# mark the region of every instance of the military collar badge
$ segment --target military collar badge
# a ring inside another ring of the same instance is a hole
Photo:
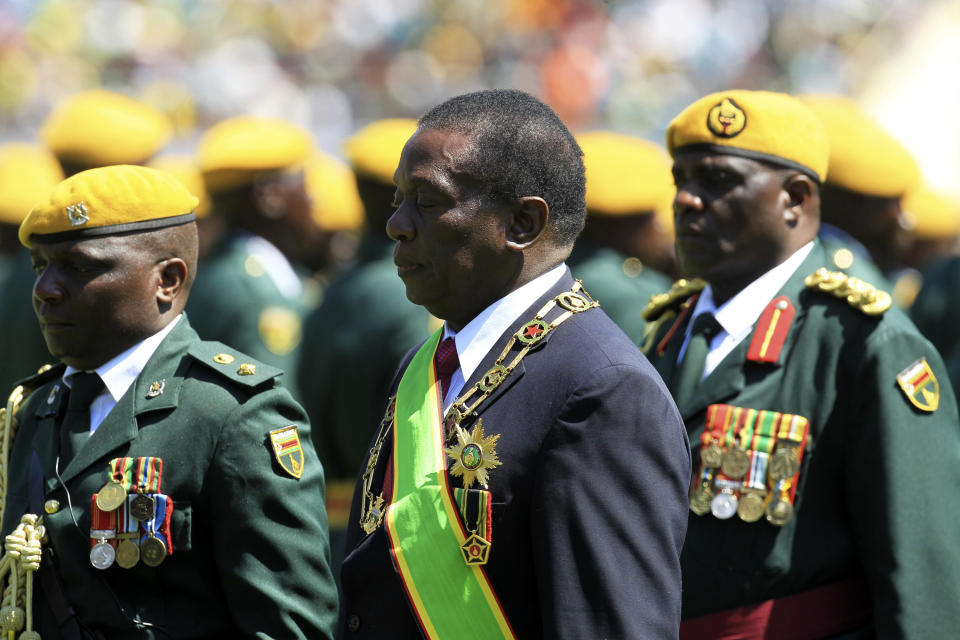
[[[897,377],[897,381],[901,389],[911,404],[922,411],[931,413],[937,410],[939,402],[939,384],[926,359],[922,357],[903,370]]]

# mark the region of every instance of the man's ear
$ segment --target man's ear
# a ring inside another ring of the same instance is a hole
[[[784,211],[784,219],[791,226],[796,226],[801,219],[808,214],[816,188],[811,178],[803,174],[797,173],[787,178],[783,188],[787,202]]]
[[[549,206],[543,198],[532,196],[521,197],[518,205],[512,211],[512,218],[509,222],[506,234],[507,246],[512,249],[521,251],[534,243],[545,233],[549,218]]]
[[[184,288],[188,274],[188,267],[185,261],[180,258],[172,257],[164,260],[157,264],[159,279],[156,293],[158,304],[164,310],[170,307]]]

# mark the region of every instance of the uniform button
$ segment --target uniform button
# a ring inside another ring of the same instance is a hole
[[[347,623],[347,627],[350,632],[358,632],[361,626],[361,621],[360,617],[356,614],[352,614],[348,616]]]
[[[59,501],[54,499],[46,501],[44,505],[44,511],[48,514],[54,514],[59,511],[60,507]]]

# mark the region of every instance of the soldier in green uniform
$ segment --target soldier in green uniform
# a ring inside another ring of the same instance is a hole
[[[282,383],[297,394],[296,369],[302,333],[302,318],[307,308],[302,277],[297,264],[319,232],[311,216],[302,167],[314,146],[307,132],[285,121],[239,116],[217,124],[205,133],[199,144],[198,159],[212,203],[212,215],[223,221],[225,230],[205,260],[187,307],[199,336],[228,343],[287,373]]]
[[[277,382],[280,371],[222,344],[201,341],[182,312],[196,267],[197,235],[192,211],[198,202],[172,175],[143,167],[119,165],[82,172],[61,183],[30,214],[20,228],[20,241],[30,248],[36,274],[34,308],[49,349],[62,362],[25,381],[10,396],[3,425],[2,533],[7,536],[0,574],[4,594],[0,631],[29,640],[65,638],[330,638],[336,613],[336,594],[328,563],[322,470],[311,444],[307,416]]]
[[[166,144],[172,134],[172,126],[168,117],[153,107],[121,94],[103,90],[78,92],[56,106],[45,121],[40,133],[42,141],[58,160],[66,177],[85,169],[114,164],[138,164],[144,162]],[[34,372],[51,357],[27,303],[31,297],[32,269],[28,252],[19,246],[11,265],[11,273],[0,291],[0,324],[4,331],[4,338],[0,343],[0,361],[5,364],[0,372],[0,388],[7,389],[17,380]]]
[[[668,156],[663,149],[647,141],[611,132],[595,131],[579,135],[577,139],[583,151],[586,174],[587,223],[568,260],[573,275],[581,280],[615,323],[637,343],[641,340],[645,324],[641,312],[649,298],[669,286],[670,279],[664,273],[674,270],[672,227],[670,208],[674,192]]]
[[[815,115],[798,100],[777,93],[728,91],[705,96],[673,119],[666,133],[678,192],[674,204],[678,260],[685,279],[652,301],[645,314],[652,326],[644,345],[648,357],[671,387],[695,450],[689,525],[681,561],[684,585],[682,638],[951,638],[960,615],[960,557],[951,552],[960,515],[960,432],[955,399],[940,356],[882,290],[833,269],[817,237],[820,185],[827,167],[827,137]]]
[[[830,151],[826,180],[821,191],[821,209],[822,221],[819,236],[832,263],[831,267],[891,291],[895,304],[907,309],[917,290],[914,279],[903,270],[905,255],[912,241],[911,222],[901,206],[901,198],[920,181],[919,168],[908,150],[880,126],[852,100],[842,96],[821,95],[802,97],[803,102],[815,112],[827,131]]]
[[[300,393],[312,423],[319,426],[312,435],[328,478],[327,499],[334,567],[339,567],[356,476],[367,453],[370,440],[382,414],[381,405],[400,360],[409,349],[426,338],[429,332],[429,312],[407,300],[404,284],[396,275],[394,244],[383,230],[392,213],[395,188],[393,176],[404,144],[417,128],[415,120],[389,119],[374,122],[358,132],[343,145],[356,178],[366,217],[365,231],[359,248],[358,263],[335,279],[325,291],[322,304],[306,319],[299,371]]]

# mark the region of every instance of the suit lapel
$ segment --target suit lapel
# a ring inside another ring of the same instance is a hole
[[[178,402],[183,373],[177,370],[186,349],[192,341],[198,339],[184,316],[159,346],[141,373],[64,470],[61,476],[63,482],[67,482],[111,452],[123,446],[136,438],[139,431],[138,416],[149,412],[175,408]]]
[[[482,379],[485,374],[493,367],[497,358],[521,327],[531,321],[543,305],[561,293],[568,291],[573,287],[574,281],[568,269],[558,282],[526,309],[499,338],[493,347],[487,353],[464,386],[461,395]],[[479,406],[476,413],[480,414],[522,378],[525,373],[524,361],[521,361],[507,378],[493,390],[486,400]],[[518,354],[522,345],[515,345],[507,355],[504,361],[504,366],[508,365]],[[553,336],[553,332],[534,346],[527,356],[545,347]]]

